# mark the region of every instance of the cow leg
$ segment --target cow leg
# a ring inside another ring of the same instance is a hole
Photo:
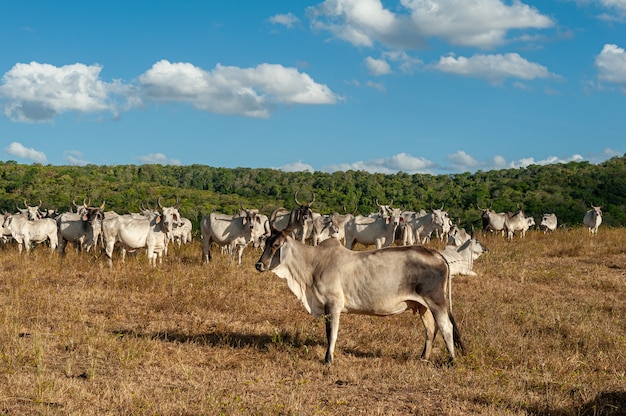
[[[340,310],[334,311],[329,305],[325,305],[325,312],[327,344],[327,349],[325,357],[325,363],[328,364],[332,363],[333,359],[333,354],[336,343],[338,332],[340,317]]]
[[[421,359],[425,360],[429,360],[432,350],[433,342],[435,337],[437,333],[437,327],[433,316],[431,312],[428,308],[423,305],[419,304],[418,307],[421,319],[425,329],[425,341],[423,350],[421,355]]]
[[[239,245],[237,246],[238,254],[238,265],[241,265],[242,263],[242,257],[243,251],[245,246],[243,245]]]
[[[205,264],[209,262],[211,258],[210,252],[211,238],[207,237],[203,239],[202,259],[202,263]]]
[[[448,313],[445,304],[441,305],[434,305],[431,310],[438,328],[440,330],[443,337],[450,356],[450,360],[453,361],[455,357],[455,332],[458,332],[451,321],[451,317]],[[458,342],[460,346],[460,338]]]

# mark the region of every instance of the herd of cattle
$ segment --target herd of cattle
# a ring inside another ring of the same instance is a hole
[[[442,251],[456,274],[474,274],[471,269],[472,261],[486,250],[466,230],[455,225],[443,207],[415,212],[393,207],[393,200],[385,206],[376,201],[379,211],[366,216],[348,213],[323,215],[312,210],[315,194],[311,201],[303,203],[298,200],[296,191],[294,195],[295,209],[276,208],[269,217],[254,209],[242,209],[234,215],[212,213],[201,219],[202,251],[202,263],[208,263],[211,258],[211,247],[214,242],[241,265],[243,249],[247,246],[262,247],[273,230],[284,231],[291,222],[291,233],[300,242],[315,246],[330,238],[342,241],[346,248],[353,249],[356,243],[377,248],[389,247],[394,243],[402,245],[426,244],[434,236],[448,245]],[[19,207],[16,214],[4,213],[0,218],[0,237],[3,242],[14,241],[21,252],[24,247],[28,252],[33,245],[47,241],[51,249],[64,254],[68,242],[74,243],[79,251],[103,250],[111,266],[115,247],[119,247],[122,262],[126,252],[146,248],[150,265],[161,262],[170,242],[179,246],[192,240],[192,222],[180,215],[178,197],[174,206],[163,206],[160,196],[154,209],[147,205],[139,213],[119,214],[113,211],[105,211],[105,201],[99,206],[92,206],[84,200],[82,206],[73,202],[75,210],[61,214],[40,209],[41,204],[32,207],[24,200],[24,208]],[[483,232],[501,233],[511,240],[516,233],[522,238],[528,229],[536,224],[533,217],[527,217],[521,209],[508,213],[497,213],[491,209],[478,207],[482,213]],[[600,207],[593,206],[585,215],[583,221],[593,235],[603,219]],[[556,214],[544,214],[540,226],[546,233],[557,229]]]
[[[325,362],[332,363],[339,325],[339,317],[343,312],[381,316],[398,314],[408,309],[419,314],[427,332],[421,358],[429,360],[436,332],[441,332],[451,359],[455,358],[455,348],[463,351],[463,343],[452,313],[451,277],[457,275],[477,275],[472,269],[473,261],[488,250],[471,234],[456,226],[443,208],[412,212],[375,202],[380,210],[367,216],[335,213],[328,215],[317,214],[311,209],[316,197],[304,204],[297,200],[297,191],[293,196],[296,206],[291,210],[276,208],[269,217],[254,209],[242,209],[235,215],[212,213],[201,219],[202,249],[202,263],[208,263],[211,258],[210,248],[214,242],[241,264],[243,249],[250,244],[264,249],[255,266],[259,272],[270,271],[287,281],[289,288],[309,313],[317,317],[325,316],[327,343]],[[192,241],[192,223],[180,215],[178,197],[174,206],[163,206],[160,196],[155,209],[143,205],[140,213],[119,214],[105,210],[105,201],[99,206],[73,204],[77,211],[60,214],[39,209],[41,205],[18,207],[18,213],[0,215],[1,237],[3,242],[16,241],[21,254],[23,246],[29,252],[33,244],[47,241],[51,249],[63,255],[68,242],[74,243],[79,251],[104,250],[111,267],[114,248],[120,248],[122,262],[126,252],[146,248],[150,265],[161,263],[170,242],[180,245]],[[503,233],[509,241],[517,233],[521,238],[535,222],[520,209],[511,213],[497,213],[491,209],[478,207],[482,212],[483,232]],[[592,207],[582,219],[591,234],[596,234],[602,219],[601,207]],[[554,231],[558,226],[555,214],[544,214],[540,225],[544,232]],[[444,249],[436,250],[423,246],[434,236],[446,244]],[[353,250],[356,243],[374,247],[378,250]]]

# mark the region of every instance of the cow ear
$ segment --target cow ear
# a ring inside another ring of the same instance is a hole
[[[87,213],[84,213],[81,217],[83,221],[87,221],[88,220],[88,216]]]
[[[155,220],[156,224],[157,224],[161,223],[162,219],[162,214],[160,214],[156,216]]]

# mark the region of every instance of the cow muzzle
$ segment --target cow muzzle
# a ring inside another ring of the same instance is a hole
[[[255,265],[255,269],[256,267],[257,271],[262,272],[266,271],[267,269],[263,263],[259,261]]]

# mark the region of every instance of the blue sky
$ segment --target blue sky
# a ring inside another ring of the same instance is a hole
[[[59,165],[113,165],[150,163],[322,171],[352,170],[441,174],[586,160],[596,164],[626,151],[626,0],[582,0],[526,1],[475,0],[177,1],[23,1],[3,1],[0,17],[0,160]]]

